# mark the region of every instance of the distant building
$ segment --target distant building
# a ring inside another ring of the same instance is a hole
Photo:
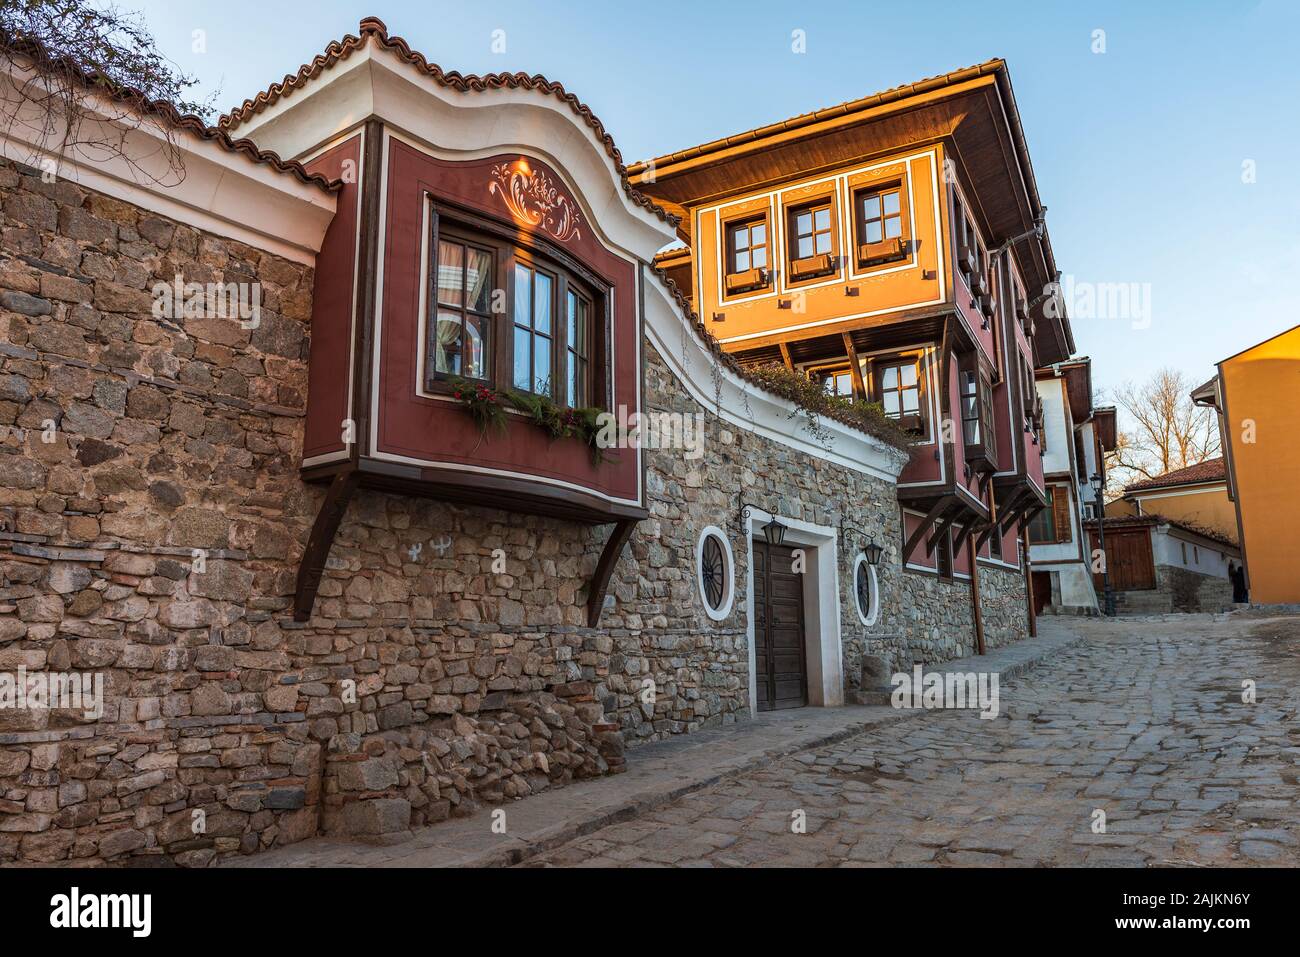
[[[1039,613],[1098,613],[1100,587],[1095,589],[1089,573],[1093,556],[1082,531],[1084,520],[1096,514],[1096,495],[1092,485],[1092,476],[1105,476],[1104,453],[1115,448],[1115,408],[1093,406],[1090,359],[1085,357],[1037,369],[1035,375],[1037,392],[1042,409],[1042,425],[1035,437],[1041,455],[1048,506],[1035,515],[1028,528],[1035,609]]]
[[[1195,403],[1216,409],[1225,456],[1227,493],[1235,508],[1236,537],[1245,553],[1245,574],[1251,602],[1267,604],[1300,603],[1300,575],[1295,562],[1295,544],[1300,535],[1300,503],[1295,490],[1300,471],[1300,406],[1300,325],[1218,362],[1218,374],[1191,393]]]
[[[1218,457],[1161,476],[1132,483],[1126,487],[1123,497],[1107,506],[1107,515],[1158,515],[1178,521],[1190,527],[1207,529],[1234,542],[1239,541],[1235,508],[1228,493],[1225,459]]]

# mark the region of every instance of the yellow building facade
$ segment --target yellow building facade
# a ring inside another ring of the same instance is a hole
[[[1295,557],[1300,535],[1300,389],[1300,325],[1219,362],[1217,376],[1191,394],[1195,402],[1217,409],[1226,463],[1228,491],[1235,507],[1239,541],[1243,549],[1251,602],[1267,604],[1300,603],[1300,564]]]

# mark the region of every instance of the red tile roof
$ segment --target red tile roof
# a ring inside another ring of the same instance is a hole
[[[1129,492],[1162,488],[1183,485],[1222,481],[1226,479],[1225,463],[1221,456],[1153,478],[1139,481],[1126,486],[1125,491]]]
[[[378,17],[367,17],[359,23],[359,36],[347,35],[340,41],[332,41],[324,52],[298,70],[219,118],[218,125],[225,130],[232,129],[361,48],[372,39],[379,47],[395,53],[402,61],[411,65],[443,86],[462,92],[476,92],[499,88],[535,90],[556,97],[566,103],[598,137],[615,166],[624,190],[632,202],[654,214],[676,229],[681,220],[632,186],[620,153],[611,136],[587,105],[565,89],[561,83],[550,81],[540,74],[531,76],[521,72],[511,74],[463,75],[456,71],[448,72],[411,49],[405,39],[389,36],[386,25]]]

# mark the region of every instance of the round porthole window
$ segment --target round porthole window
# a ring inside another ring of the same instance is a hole
[[[856,609],[862,624],[868,626],[874,625],[877,620],[879,611],[879,588],[875,567],[869,563],[864,554],[859,554],[855,561],[853,575],[853,585]]]
[[[706,613],[712,620],[720,621],[729,616],[733,604],[735,588],[734,560],[729,542],[723,532],[715,526],[709,526],[702,531],[696,548],[697,584]]]

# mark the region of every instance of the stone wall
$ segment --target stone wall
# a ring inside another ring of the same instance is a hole
[[[917,660],[937,660],[970,650],[969,586],[901,571],[899,513],[892,486],[728,427],[707,411],[705,456],[691,461],[679,450],[646,451],[651,517],[640,524],[615,571],[600,629],[585,627],[585,587],[608,531],[570,523],[371,492],[359,492],[339,529],[311,621],[295,624],[289,612],[298,559],[323,493],[298,479],[312,277],[309,269],[9,164],[0,165],[0,484],[0,670],[97,672],[106,680],[104,715],[0,707],[0,862],[162,857],[193,866],[326,832],[399,840],[413,827],[622,766],[624,746],[736,720],[748,710],[744,551],[737,526],[737,494],[816,524],[852,523],[891,548],[881,566],[882,616],[870,633],[857,620],[846,566],[839,583],[847,685],[855,680],[852,658],[883,634]],[[231,319],[155,319],[149,289],[180,274],[188,281],[260,282],[261,323],[252,330]],[[736,611],[725,622],[708,620],[695,587],[694,546],[701,528],[712,523],[728,531],[738,561]],[[1018,635],[1012,574],[988,571],[983,588],[990,645]],[[649,348],[646,402],[651,409],[700,412]]]

